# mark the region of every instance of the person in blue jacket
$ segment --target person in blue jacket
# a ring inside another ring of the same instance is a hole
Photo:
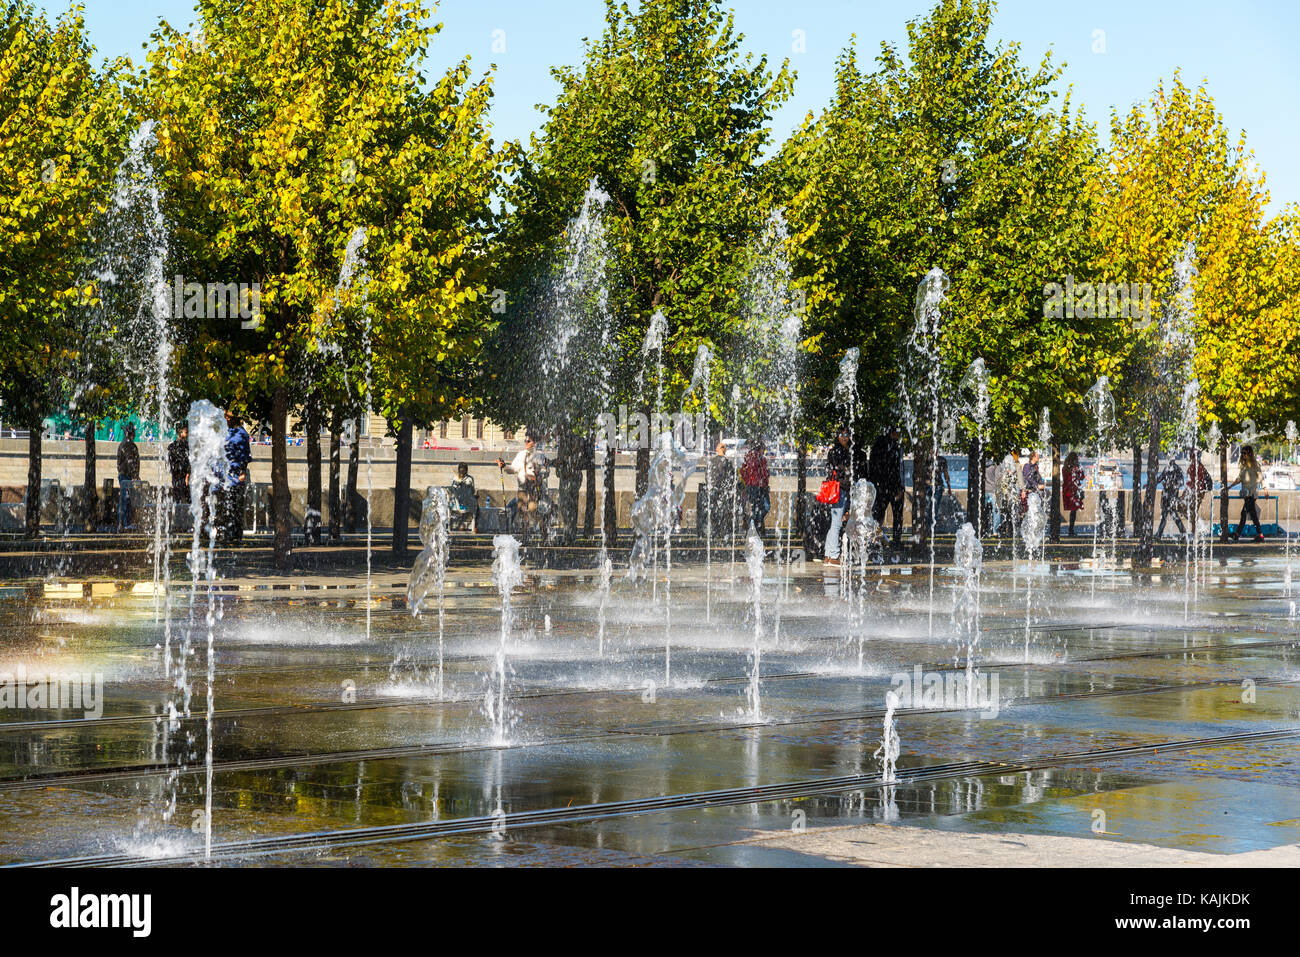
[[[223,522],[226,542],[235,543],[242,540],[244,521],[245,496],[249,478],[249,468],[252,458],[249,434],[244,428],[239,413],[227,411],[226,415],[228,430],[225,444],[226,472],[223,490]]]

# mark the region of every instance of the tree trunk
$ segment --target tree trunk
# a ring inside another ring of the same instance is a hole
[[[1229,456],[1227,439],[1223,439],[1220,445],[1220,477],[1221,489],[1219,499],[1220,525],[1220,539],[1223,543],[1229,540],[1229,502],[1228,477],[1228,462]]]
[[[584,537],[589,538],[593,535],[596,511],[595,444],[595,432],[586,438],[586,499],[584,507],[583,532]]]
[[[287,436],[288,399],[287,388],[281,385],[273,392],[271,422],[272,431],[271,462],[272,496],[272,517],[274,528],[274,559],[276,568],[281,572],[290,572],[293,568],[290,501],[286,440]]]
[[[95,436],[96,430],[96,423],[92,421],[86,424],[82,508],[82,514],[86,532],[92,533],[97,529],[98,517],[97,465]]]
[[[313,394],[307,398],[303,424],[306,434],[307,479],[305,525],[305,537],[308,544],[319,545],[321,540],[320,532],[322,509],[320,419],[320,413],[317,395]]]
[[[603,499],[603,522],[605,533],[606,545],[611,547],[617,542],[618,524],[617,502],[615,485],[616,471],[616,454],[614,442],[607,443]]]
[[[972,437],[968,446],[967,459],[968,480],[966,511],[967,520],[975,530],[977,535],[983,535],[983,474],[980,443],[978,437]]]
[[[1133,486],[1132,519],[1135,535],[1139,533],[1142,521],[1143,507],[1141,496],[1142,481],[1142,468],[1141,447],[1136,445],[1133,449]]]
[[[636,453],[635,464],[636,470],[635,485],[636,497],[640,498],[645,495],[648,484],[648,474],[650,459],[650,448],[637,448]]]
[[[795,525],[795,537],[801,542],[805,540],[807,529],[807,506],[806,501],[808,454],[808,444],[806,439],[800,442],[797,451],[797,475]]]
[[[1153,408],[1150,419],[1150,445],[1148,454],[1147,473],[1148,479],[1143,500],[1142,527],[1134,531],[1140,542],[1134,557],[1144,562],[1149,562],[1152,555],[1152,542],[1154,510],[1156,489],[1153,479],[1159,472],[1160,422],[1158,414]]]
[[[356,533],[358,525],[358,497],[357,488],[359,464],[359,447],[361,439],[361,423],[359,417],[354,419],[353,439],[349,451],[344,510],[346,533]]]
[[[413,433],[413,420],[409,410],[404,409],[397,434],[392,543],[392,552],[395,557],[404,558],[408,553],[408,539]]]
[[[576,535],[578,504],[583,470],[583,457],[585,437],[575,433],[566,425],[559,434],[556,470],[559,480],[558,496],[559,500],[561,541],[571,543]]]
[[[1050,521],[1051,521],[1050,541],[1056,543],[1060,541],[1060,533],[1062,521],[1062,486],[1060,442],[1053,442],[1051,447],[1052,453],[1052,468]]]
[[[342,504],[340,496],[340,462],[341,418],[339,411],[335,410],[331,412],[329,458],[329,541],[336,544],[340,539],[342,516]]]
[[[40,533],[41,490],[42,472],[42,431],[38,418],[36,426],[29,427],[28,479],[25,502],[25,536],[30,539],[38,538]]]

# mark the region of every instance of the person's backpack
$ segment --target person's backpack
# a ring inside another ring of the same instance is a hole
[[[746,456],[741,469],[741,480],[748,486],[762,485],[762,457],[752,452]]]

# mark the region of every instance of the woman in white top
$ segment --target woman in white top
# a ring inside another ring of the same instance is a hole
[[[536,447],[536,435],[527,431],[523,449],[518,452],[511,464],[507,465],[499,456],[496,463],[501,470],[515,475],[518,483],[518,489],[514,514],[515,529],[527,536],[537,524],[538,503],[541,496],[538,467],[542,454]]]
[[[1233,536],[1234,541],[1239,540],[1245,525],[1246,517],[1250,516],[1256,529],[1256,542],[1264,540],[1256,502],[1261,475],[1252,446],[1243,446],[1238,479],[1229,485],[1229,490],[1240,483],[1242,489],[1243,505],[1236,532]]]

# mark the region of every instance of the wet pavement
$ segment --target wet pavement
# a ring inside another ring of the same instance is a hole
[[[0,682],[24,674],[28,697],[0,702],[0,865],[45,862],[283,865],[813,865],[843,862],[813,844],[755,839],[872,822],[949,832],[1046,835],[1228,855],[1300,843],[1300,629],[1280,558],[1204,562],[1194,582],[1181,566],[1093,574],[1087,564],[985,563],[980,588],[981,623],[972,663],[991,700],[918,699],[895,716],[901,744],[896,782],[883,781],[878,758],[886,692],[901,681],[934,676],[937,688],[964,672],[967,657],[951,618],[957,583],[951,569],[908,565],[870,575],[863,595],[842,596],[839,579],[813,564],[786,575],[770,561],[761,595],[760,714],[748,700],[755,618],[743,564],[675,565],[672,579],[636,586],[616,578],[604,612],[591,572],[526,571],[505,642],[507,719],[500,738],[486,710],[502,630],[501,603],[487,567],[452,567],[447,578],[440,669],[437,611],[410,616],[402,576],[387,570],[376,577],[367,609],[365,579],[348,572],[291,578],[225,576],[213,593],[210,718],[208,593],[179,581],[156,618],[151,586],[88,589],[79,581],[49,581],[38,593],[14,587],[0,596]],[[49,676],[99,676],[102,714],[31,699],[29,688]],[[186,667],[164,674],[165,650]]]

